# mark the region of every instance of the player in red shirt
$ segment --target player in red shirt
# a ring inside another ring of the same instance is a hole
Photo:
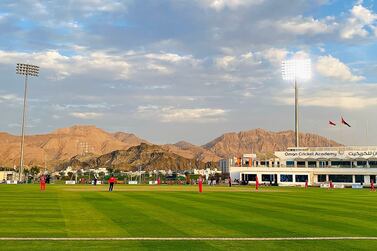
[[[44,175],[43,174],[40,178],[40,190],[43,191],[46,189],[46,179]]]
[[[108,181],[109,183],[109,190],[110,192],[113,191],[114,183],[116,183],[116,179],[112,174]]]
[[[199,189],[199,193],[202,193],[203,189],[203,181],[201,177],[199,177],[198,185]]]
[[[371,191],[375,191],[374,180],[371,180],[371,184],[370,189]]]
[[[330,184],[329,188],[331,189],[335,188],[334,187],[332,180],[330,180]]]

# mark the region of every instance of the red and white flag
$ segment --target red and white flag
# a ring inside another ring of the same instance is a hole
[[[341,117],[341,123],[348,126],[348,127],[352,127],[343,119],[345,118]]]
[[[329,120],[329,125],[334,126],[336,126],[336,123],[332,122],[334,121]]]

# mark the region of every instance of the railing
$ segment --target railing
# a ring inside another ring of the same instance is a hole
[[[294,147],[288,148],[288,151],[377,151],[377,146],[343,146],[339,147],[300,147],[298,148]]]

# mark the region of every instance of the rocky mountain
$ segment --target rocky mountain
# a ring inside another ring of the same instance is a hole
[[[127,149],[132,146],[138,145],[141,143],[148,143],[146,141],[135,136],[135,135],[122,132],[112,134],[105,131],[94,126],[71,126],[73,127],[59,129],[49,134],[26,136],[25,141],[25,165],[29,166],[36,165],[43,166],[46,159],[47,166],[52,166],[65,160],[68,160],[74,156],[86,153],[91,153],[97,155],[101,155],[116,150]],[[6,133],[0,133],[0,166],[11,166],[19,165],[20,151],[20,137],[11,135]]]
[[[140,145],[132,147],[126,150],[117,150],[97,157],[95,156],[75,156],[70,160],[60,165],[60,169],[70,166],[76,169],[92,167],[96,168],[103,167],[117,169],[127,171],[136,171],[140,166],[142,170],[185,170],[195,168],[215,167],[218,164],[209,162],[207,163],[193,159],[186,158],[171,152],[167,151],[162,147],[157,145],[152,145],[141,143]]]
[[[168,151],[184,157],[186,158],[193,159],[205,162],[216,162],[220,160],[221,158],[217,155],[209,150],[199,146],[197,146],[185,141],[180,141],[174,144],[167,144],[162,146],[164,149]]]
[[[289,131],[273,132],[262,129],[253,129],[255,130],[244,131],[236,133],[235,132],[223,134],[223,135],[204,145],[202,147],[212,152],[221,157],[239,156],[245,153],[257,153],[271,154],[275,151],[284,150],[295,145],[295,135],[294,131]],[[305,133],[300,133],[300,145],[308,147],[311,146],[340,146],[340,144],[336,142],[315,134]]]
[[[139,164],[135,158],[133,162],[124,161],[124,155],[129,148],[143,144],[140,150],[147,150],[146,154],[152,151],[145,146],[152,144],[132,134],[123,132],[111,133],[105,131],[94,126],[71,126],[73,127],[59,129],[49,134],[26,136],[25,143],[25,166],[39,165],[43,167],[46,161],[48,169],[71,161],[83,165],[89,164],[95,166],[105,165],[103,159],[111,161],[111,165],[118,166],[116,155],[121,157],[120,165],[124,168],[133,168],[138,165],[144,165],[148,168],[152,168],[152,163],[156,163],[154,168],[163,167],[160,157],[155,161],[155,152],[159,152],[158,156],[170,156],[165,159],[169,165],[177,169],[180,164],[182,168],[186,168],[189,160],[202,163],[216,162],[221,158],[240,155],[244,153],[261,153],[270,155],[277,150],[283,150],[294,145],[294,131],[272,132],[260,129],[234,133],[227,133],[202,146],[197,146],[185,141],[181,141],[177,143],[158,146],[153,146],[154,153],[150,155],[152,162],[147,162],[146,155],[139,154],[144,157]],[[5,133],[0,133],[0,166],[12,167],[19,165],[20,137]],[[300,146],[338,146],[339,144],[335,142],[314,134],[302,133],[300,137]],[[108,154],[114,155],[111,159]],[[176,158],[175,163],[172,158]]]
[[[135,134],[122,132],[117,132],[113,134],[112,134],[116,139],[122,142],[127,144],[131,147],[132,146],[138,145],[141,143],[151,144],[148,141],[138,138]]]

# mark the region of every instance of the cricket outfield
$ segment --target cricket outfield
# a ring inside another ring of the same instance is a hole
[[[204,187],[204,194],[197,193],[197,186],[149,186],[115,185],[115,192],[106,192],[107,186],[73,185],[48,185],[46,192],[40,192],[38,185],[0,185],[0,240],[1,250],[150,250],[334,250],[369,250],[377,246],[377,194],[366,189],[360,190],[345,189],[331,190],[316,188],[262,188],[256,193],[252,187]]]

